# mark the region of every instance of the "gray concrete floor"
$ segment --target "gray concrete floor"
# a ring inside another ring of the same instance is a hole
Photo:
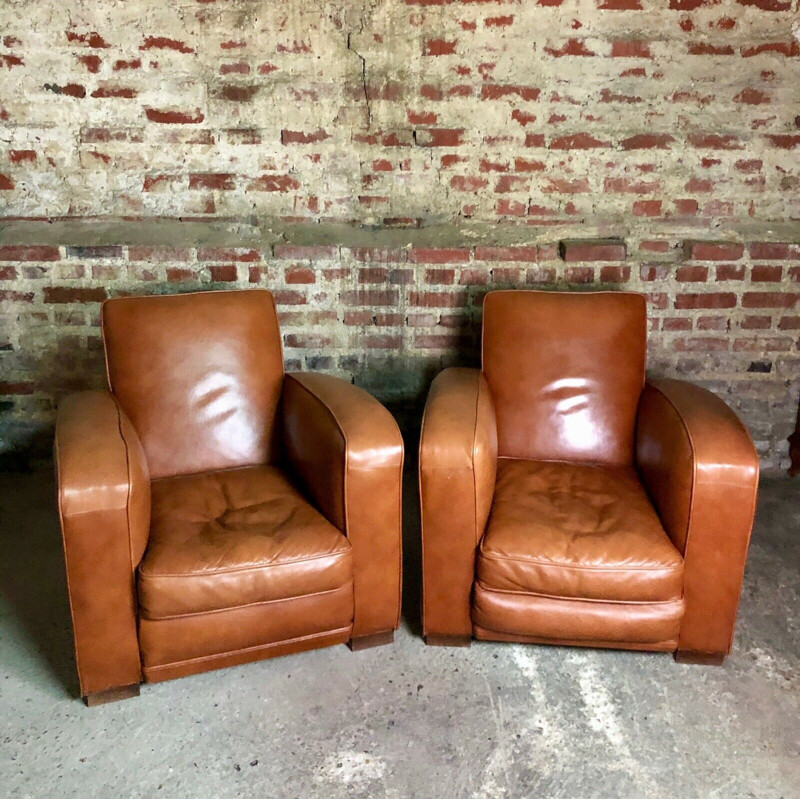
[[[677,665],[669,655],[480,643],[468,650],[427,648],[418,636],[418,527],[413,478],[407,481],[405,613],[403,626],[393,646],[353,653],[341,646],[144,687],[139,698],[87,710],[78,698],[52,477],[43,473],[0,476],[0,796],[557,796],[798,796],[800,784],[800,481],[764,479],[749,558],[734,651],[722,668]]]

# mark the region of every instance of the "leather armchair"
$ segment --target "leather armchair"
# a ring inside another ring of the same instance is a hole
[[[757,493],[758,459],[749,434],[733,412],[713,393],[679,380],[645,381],[646,309],[643,296],[630,293],[575,293],[505,291],[488,293],[484,305],[481,369],[448,368],[435,378],[427,401],[420,440],[419,473],[423,550],[423,629],[428,644],[465,645],[477,639],[675,652],[678,661],[720,664],[730,650]]]
[[[280,336],[273,298],[268,292],[258,290],[115,299],[103,304],[102,322],[109,390],[76,394],[65,399],[59,409],[55,441],[58,499],[81,694],[89,705],[138,694],[140,681],[159,681],[212,669],[344,642],[354,649],[392,641],[400,614],[402,439],[392,415],[369,394],[338,378],[310,373],[284,374]]]

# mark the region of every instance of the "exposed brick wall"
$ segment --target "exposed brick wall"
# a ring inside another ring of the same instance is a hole
[[[412,430],[430,380],[442,366],[458,363],[477,364],[482,297],[493,288],[630,289],[647,293],[649,312],[649,373],[682,376],[704,384],[724,397],[748,423],[767,467],[785,465],[800,385],[800,243],[686,241],[663,236],[622,241],[568,239],[520,244],[339,246],[252,242],[235,246],[238,234],[227,234],[214,245],[0,245],[0,297],[6,312],[0,345],[4,367],[0,395],[4,395],[0,445],[8,452],[24,450],[37,438],[48,441],[57,398],[80,387],[104,385],[99,322],[99,301],[118,294],[261,286],[272,289],[279,307],[287,368],[330,371],[354,379],[399,410]],[[180,223],[166,237],[180,240]]]
[[[101,379],[98,303],[104,296],[214,286],[269,286],[279,299],[288,362],[349,375],[414,418],[430,379],[443,364],[475,361],[481,296],[492,287],[629,288],[649,293],[651,314],[650,367],[654,374],[678,374],[707,384],[734,405],[749,425],[767,466],[784,465],[800,387],[800,8],[798,0],[469,0],[176,0],[156,4],[142,0],[8,0],[0,5],[0,219],[0,431],[0,453],[21,453],[48,441],[58,396]],[[83,219],[81,226],[36,225],[30,219]],[[149,219],[178,217],[202,222],[157,226]]]

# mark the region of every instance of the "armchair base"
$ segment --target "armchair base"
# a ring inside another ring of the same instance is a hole
[[[727,654],[719,652],[713,653],[708,653],[686,650],[676,650],[674,656],[676,663],[716,666],[722,666]]]
[[[430,646],[455,647],[460,647],[469,648],[471,645],[472,637],[468,635],[428,634],[425,638],[426,644]]]
[[[136,697],[140,695],[140,686],[138,683],[125,686],[114,687],[98,692],[89,693],[82,698],[87,707],[91,707]]]
[[[394,641],[394,631],[389,631],[350,638],[348,644],[349,648],[354,652],[374,647],[390,644]]]

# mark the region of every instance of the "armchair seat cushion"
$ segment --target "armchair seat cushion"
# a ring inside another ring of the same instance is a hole
[[[477,582],[489,591],[534,595],[551,598],[628,603],[648,603],[680,600],[683,593],[683,560],[663,528],[634,468],[500,458],[498,466],[496,490],[486,532],[480,545],[477,561]]]
[[[349,591],[350,605],[335,604],[345,610],[336,625],[343,627],[352,624],[352,558],[350,542],[299,494],[282,470],[273,466],[258,466],[160,479],[152,483],[152,518],[149,545],[139,569],[138,590],[141,617],[152,620],[220,611],[311,596],[337,595]]]

